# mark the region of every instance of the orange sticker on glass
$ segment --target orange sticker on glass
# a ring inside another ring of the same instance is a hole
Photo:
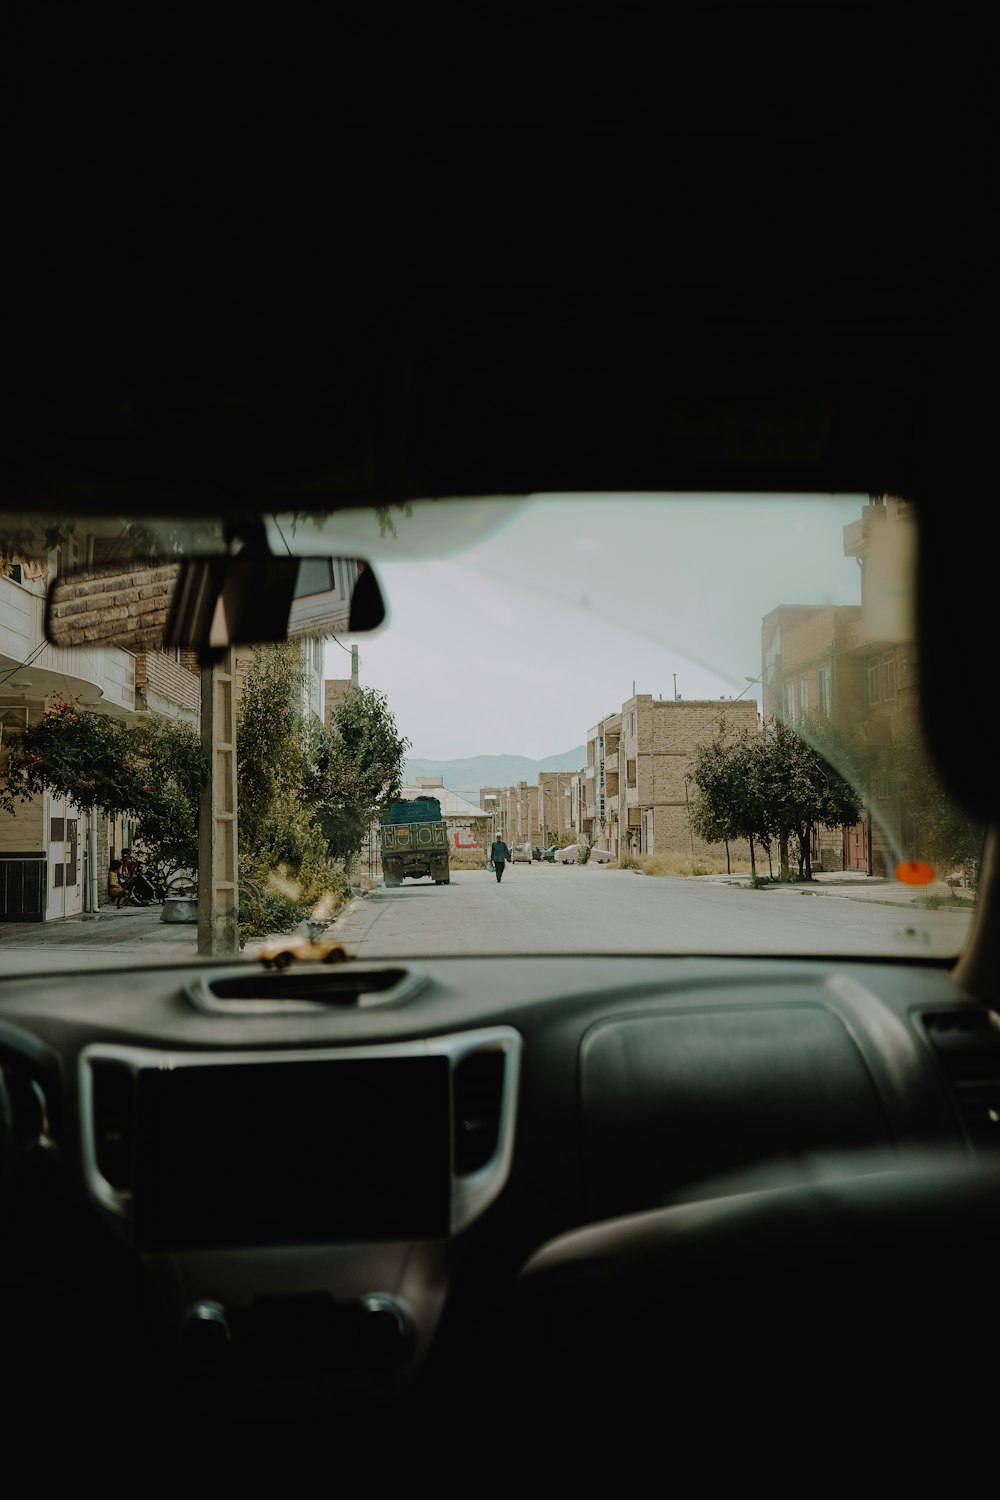
[[[899,881],[911,885],[926,885],[934,879],[934,868],[925,861],[914,860],[901,862],[896,868],[896,876]]]

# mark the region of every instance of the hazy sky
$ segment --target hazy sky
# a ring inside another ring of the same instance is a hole
[[[866,496],[842,498],[713,499],[556,497],[494,504],[491,534],[462,546],[461,523],[471,518],[437,501],[398,522],[396,538],[357,534],[354,549],[374,562],[388,600],[389,622],[376,636],[358,637],[361,682],[384,692],[415,757],[448,759],[501,752],[543,758],[579,745],[598,719],[615,710],[634,691],[681,698],[760,697],[745,678],[761,673],[761,617],[782,604],[860,604],[860,574],[856,560],[843,554],[843,527],[859,518]],[[421,526],[425,518],[435,519],[457,548],[450,557],[396,560],[403,547],[422,548]],[[351,636],[326,646],[326,676],[349,677]]]

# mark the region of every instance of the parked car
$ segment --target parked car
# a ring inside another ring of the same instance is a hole
[[[613,862],[614,858],[613,854],[609,851],[595,845],[590,848],[588,858],[588,862],[596,864],[604,864]]]
[[[511,858],[513,862],[532,862],[533,855],[532,850],[532,846],[528,843],[520,843],[512,846]]]
[[[576,863],[578,858],[579,848],[578,844],[572,844],[556,849],[554,856],[554,861],[565,864]]]
[[[990,1481],[997,1412],[988,1363],[1000,1242],[1000,784],[989,703],[995,622],[998,329],[996,7],[966,4],[434,5],[296,7],[215,20],[210,7],[22,6],[5,32],[7,298],[0,557],[3,764],[57,690],[97,712],[92,647],[36,641],[46,571],[184,557],[188,633],[159,660],[136,620],[107,707],[142,724],[193,653],[188,721],[236,712],[238,622],[296,662],[327,652],[326,678],[399,697],[417,685],[435,719],[434,754],[515,752],[514,730],[559,754],[602,724],[580,791],[590,813],[708,856],[747,864],[743,889],[690,877],[494,881],[458,868],[449,887],[358,897],[348,958],[265,970],[209,926],[196,957],[102,950],[102,919],[64,926],[74,944],[28,951],[19,920],[0,923],[0,1320],[4,1457],[12,1488],[89,1487],[99,1466],[141,1490],[202,1475],[205,1488],[376,1487],[519,1487],[760,1486],[797,1494],[886,1483],[903,1492]],[[292,816],[337,764],[269,757],[265,732],[257,763],[279,783],[283,819],[244,844],[255,786],[236,804],[239,738],[213,740],[199,885],[228,913],[237,883],[210,881],[209,853],[287,879],[364,837],[350,795],[323,824]],[[88,768],[69,758],[50,802],[0,811],[3,898],[63,897],[99,855],[69,841]],[[299,633],[289,605],[293,552],[369,562],[390,606],[384,626],[331,613],[325,647]],[[815,890],[773,788],[799,751],[826,788],[808,804],[857,882],[883,890],[885,906]],[[669,726],[692,719],[737,786],[715,823],[689,787]],[[321,723],[323,688],[290,696]]]

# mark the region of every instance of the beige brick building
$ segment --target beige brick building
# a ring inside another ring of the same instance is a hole
[[[916,660],[912,624],[904,606],[885,607],[894,594],[890,579],[898,571],[905,575],[911,567],[916,540],[910,504],[895,497],[879,497],[865,505],[858,520],[844,528],[844,553],[859,561],[861,605],[842,606],[781,606],[762,619],[762,699],[765,722],[776,718],[795,726],[816,711],[826,714],[835,730],[847,734],[860,725],[871,753],[876,756],[918,718]],[[813,869],[865,869],[874,874],[887,874],[894,864],[890,848],[910,841],[903,809],[889,779],[883,775],[874,781],[872,803],[859,823],[846,830],[817,829],[811,854]]]
[[[538,842],[538,788],[522,780],[510,787],[486,787],[480,789],[479,805],[495,819],[496,835],[504,839],[510,845]]]
[[[690,796],[687,780],[698,749],[716,738],[721,723],[756,734],[760,727],[754,700],[664,700],[640,693],[624,701],[621,710],[602,720],[588,732],[581,833],[587,841],[610,852],[613,856],[681,852],[695,855],[719,852],[692,833],[690,822]],[[749,858],[749,846],[741,844],[730,849],[735,858]]]
[[[539,772],[536,802],[536,836],[531,840],[543,846],[579,838],[579,827],[574,818],[572,791],[573,780],[581,773],[575,772]]]

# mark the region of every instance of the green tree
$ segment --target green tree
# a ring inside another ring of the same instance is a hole
[[[813,832],[817,826],[840,827],[856,822],[861,815],[862,803],[860,795],[830,763],[817,746],[824,741],[826,719],[815,718],[799,727],[775,719],[767,725],[758,750],[770,826],[778,845],[780,877],[787,879],[790,875],[789,842],[793,836],[797,842],[799,879],[812,879],[810,854]],[[828,735],[825,741],[833,752],[836,744]]]
[[[55,699],[39,722],[28,727],[13,747],[6,770],[0,781],[0,807],[13,812],[16,799],[25,802],[47,789],[69,799],[82,809],[129,815],[136,822],[136,845],[149,863],[196,868],[198,851],[198,804],[205,766],[197,734],[191,727],[154,715],[132,724],[81,707],[66,699]]]
[[[695,791],[690,803],[690,819],[693,832],[709,843],[724,842],[727,846],[733,840],[748,839],[752,879],[756,879],[755,845],[768,846],[771,826],[761,782],[761,761],[756,749],[759,737],[746,730],[737,732],[721,717],[715,738],[697,750],[688,780]]]
[[[735,734],[721,719],[716,737],[697,752],[689,779],[696,792],[691,804],[691,825],[695,834],[709,842],[728,842],[739,837],[749,840],[752,878],[757,879],[755,849],[758,845],[769,852],[777,842],[780,875],[787,880],[790,874],[789,850],[792,839],[796,842],[800,878],[812,878],[809,856],[812,834],[816,826],[841,826],[857,821],[862,809],[859,795],[802,732],[780,721],[770,721],[762,735],[744,731]],[[819,741],[822,726],[814,725],[812,739]]]
[[[311,796],[316,806],[316,816],[330,856],[348,863],[358,855],[370,828],[401,789],[403,768],[410,741],[401,736],[384,694],[372,688],[354,686],[332,712],[330,728],[313,730]]]
[[[237,776],[240,903],[239,922],[241,939],[290,930],[325,899],[338,906],[350,892],[343,869],[331,859],[319,822],[315,796],[314,734],[303,701],[305,678],[298,647],[292,642],[258,647],[242,681],[237,717]]]

